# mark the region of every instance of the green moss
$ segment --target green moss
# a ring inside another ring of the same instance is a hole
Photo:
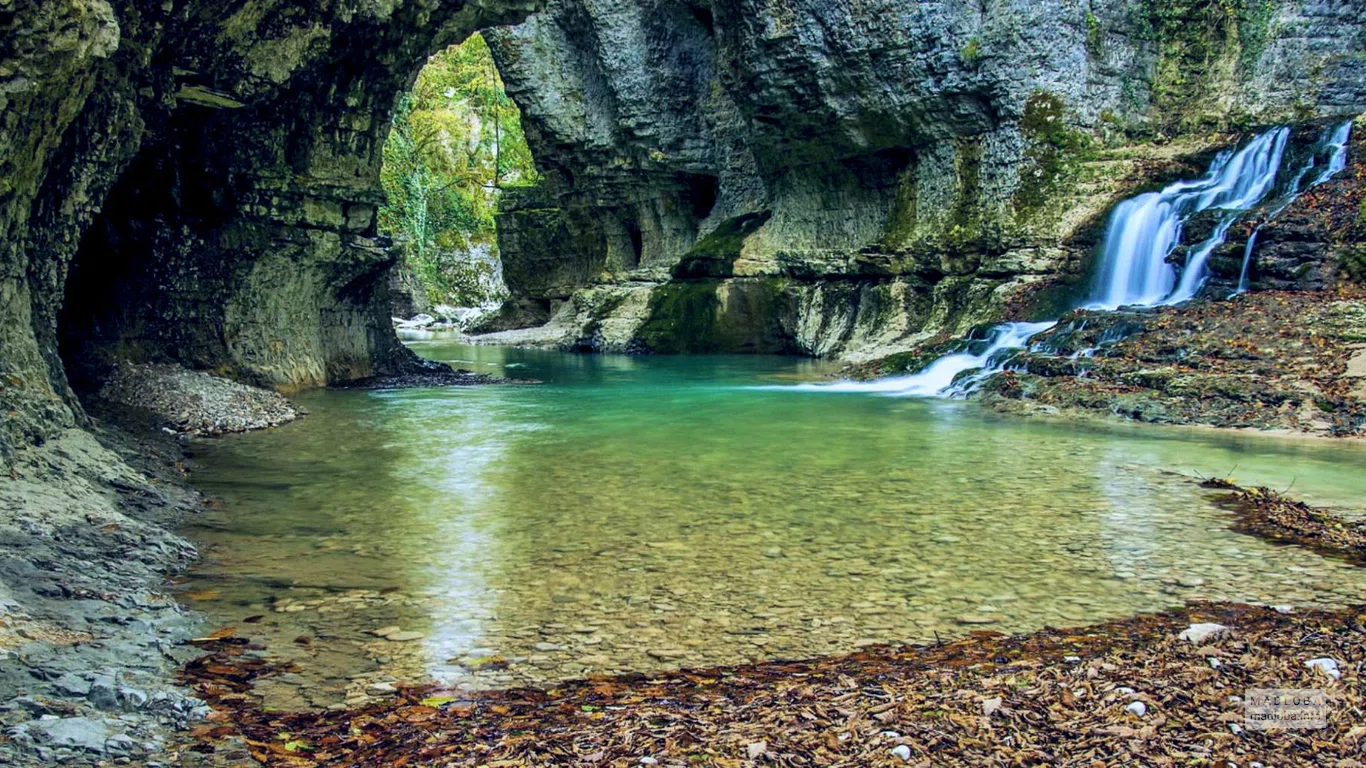
[[[1240,64],[1245,72],[1252,70],[1260,59],[1273,35],[1271,22],[1275,11],[1275,4],[1270,0],[1244,0],[1238,13],[1238,34],[1241,47]]]
[[[1366,284],[1366,246],[1358,246],[1347,250],[1340,259],[1339,270],[1343,279],[1357,284]],[[1366,220],[1366,200],[1363,204],[1362,217]]]
[[[590,309],[588,322],[584,326],[580,346],[593,348],[592,340],[599,334],[604,320],[611,316],[620,308],[627,298],[625,292],[608,296],[595,306]]]
[[[772,216],[769,211],[747,214],[724,221],[711,232],[696,243],[682,258],[673,271],[673,276],[678,279],[711,278],[732,276],[734,262],[739,258],[745,241],[752,234]]]
[[[660,286],[651,293],[647,319],[635,333],[635,347],[644,351],[667,354],[761,353],[790,353],[795,351],[790,339],[784,335],[782,317],[789,307],[787,300],[786,281],[779,278],[759,278],[730,281],[712,280],[673,281]],[[723,305],[719,293],[724,285],[727,298]]]
[[[1086,34],[1087,50],[1093,57],[1100,58],[1104,52],[1104,46],[1105,32],[1098,19],[1092,11],[1088,10],[1086,14]]]
[[[1065,198],[1066,189],[1076,178],[1092,147],[1092,140],[1088,134],[1069,128],[1064,120],[1065,104],[1056,95],[1041,91],[1033,94],[1026,103],[1020,129],[1028,143],[1020,170],[1020,184],[1012,200],[1018,219],[1027,219]]]
[[[975,68],[980,64],[982,56],[981,45],[980,39],[975,36],[968,41],[960,52],[960,57],[964,65],[970,68]]]
[[[947,246],[951,249],[960,250],[968,247],[982,235],[981,175],[982,146],[976,139],[963,138],[957,142],[955,163],[958,183],[955,203],[947,233]]]
[[[917,226],[918,206],[918,187],[916,177],[915,166],[902,170],[899,174],[892,211],[889,217],[882,240],[883,247],[893,249],[909,244],[913,237]]]
[[[1140,37],[1155,41],[1159,58],[1152,79],[1153,120],[1160,132],[1205,128],[1225,128],[1222,116],[1208,113],[1208,96],[1220,88],[1233,87],[1228,76],[1240,69],[1245,73],[1254,67],[1272,36],[1271,20],[1276,8],[1271,0],[1141,0],[1136,6],[1135,25]]]

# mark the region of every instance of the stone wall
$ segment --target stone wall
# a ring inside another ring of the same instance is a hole
[[[1045,313],[1050,302],[1088,274],[1097,225],[1113,202],[1148,185],[1202,169],[1211,150],[1262,124],[1359,113],[1366,108],[1366,2],[1323,2],[1110,0],[1000,3],[801,0],[552,0],[544,12],[489,37],[509,91],[522,108],[532,148],[548,179],[540,193],[507,200],[500,221],[504,261],[522,322],[553,320],[542,339],[582,348],[676,351],[694,346],[650,331],[677,320],[658,313],[684,309],[670,287],[646,303],[633,298],[643,286],[675,278],[711,280],[685,293],[719,313],[712,329],[730,324],[720,290],[762,282],[776,315],[756,319],[777,334],[759,347],[858,359],[1011,314]],[[599,332],[608,316],[620,333],[609,340]],[[739,234],[735,228],[758,217],[764,221]]]

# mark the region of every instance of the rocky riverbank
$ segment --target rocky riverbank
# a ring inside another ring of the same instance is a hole
[[[181,484],[178,447],[172,440],[136,439],[108,429],[68,430],[14,457],[0,491],[0,605],[0,763],[77,765],[119,760],[154,765],[168,758],[168,735],[207,713],[203,704],[173,684],[174,670],[198,654],[182,644],[197,633],[198,621],[165,591],[166,577],[183,569],[197,556],[193,545],[170,531],[177,521],[197,508],[198,498]]]
[[[287,399],[273,391],[245,385],[199,371],[192,371],[177,365],[143,365],[123,363],[117,365],[94,398],[97,407],[130,409],[150,420],[153,425],[173,434],[208,436],[274,427],[290,422],[302,415]]]
[[[1242,295],[1227,301],[1203,301],[1172,308],[1106,313],[1080,310],[1069,315],[1055,328],[1035,338],[1029,352],[1021,354],[1011,369],[991,378],[982,389],[981,400],[992,408],[1020,413],[1101,415],[1150,423],[1203,425],[1228,428],[1272,429],[1327,436],[1360,436],[1366,428],[1366,300],[1359,291],[1333,293],[1267,292]]]
[[[1359,680],[1366,638],[1362,609],[1328,612],[1229,605],[1194,605],[1183,609],[1077,629],[1043,631],[1013,638],[985,631],[946,645],[871,648],[851,656],[578,681],[545,691],[526,689],[459,696],[432,689],[404,689],[396,701],[341,712],[281,713],[254,708],[243,694],[253,678],[285,672],[254,656],[244,641],[218,640],[212,655],[187,667],[185,680],[216,707],[218,724],[197,731],[207,752],[223,737],[238,737],[235,755],[275,766],[435,764],[452,765],[750,765],[767,764],[913,765],[1060,764],[1274,764],[1361,765],[1363,697]],[[1248,688],[1323,688],[1330,700],[1325,730],[1257,731],[1244,718]]]

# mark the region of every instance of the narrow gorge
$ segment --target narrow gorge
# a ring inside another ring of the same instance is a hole
[[[1190,478],[1248,473],[1252,485],[1304,488],[1307,520],[1358,519],[1366,382],[1366,2],[1359,0],[1064,0],[912,3],[892,0],[259,0],[0,0],[0,698],[0,759],[43,764],[116,760],[191,764],[386,764],[398,751],[364,757],[354,732],[285,740],[275,710],[345,713],[405,700],[432,720],[523,706],[496,691],[643,672],[780,663],[994,630],[1033,637],[1047,627],[1136,620],[1147,631],[1218,614],[1280,641],[1293,619],[1229,606],[1297,602],[1353,634],[1354,565],[1241,534]],[[507,301],[460,336],[400,340],[393,318],[405,245],[384,227],[386,145],[425,64],[473,36],[493,59],[488,86],[510,101],[536,172],[505,186],[496,156],[486,194]],[[726,736],[709,759],[912,762],[936,753],[906,721],[847,736]],[[674,736],[543,748],[508,739],[496,717],[450,763],[687,760]],[[1116,421],[1237,429],[1150,435]],[[964,739],[948,750],[963,765],[987,759]],[[1334,719],[1336,757],[1362,756]],[[1253,745],[1275,757],[1304,756],[1277,742]],[[1125,617],[1186,605],[1156,623]],[[1204,755],[1179,737],[1162,754]],[[603,712],[587,687],[579,713]],[[1255,493],[1238,509],[1285,500]]]

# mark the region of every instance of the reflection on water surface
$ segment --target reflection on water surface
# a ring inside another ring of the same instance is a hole
[[[371,392],[318,392],[298,398],[312,415],[283,429],[196,443],[196,483],[225,502],[188,529],[207,555],[184,588],[199,609],[300,664],[301,672],[260,686],[270,705],[327,705],[384,691],[386,681],[436,680],[471,689],[543,683],[578,675],[844,652],[874,641],[919,641],[985,628],[1010,632],[1090,622],[1203,598],[1298,604],[1343,604],[1366,594],[1366,572],[1232,532],[1188,476],[1235,473],[1241,482],[1287,487],[1317,503],[1349,504],[1366,490],[1361,446],[1167,429],[1052,424],[996,417],[968,404],[751,388],[817,377],[824,369],[812,361],[756,357],[623,358],[462,346],[438,341],[414,344],[422,354],[486,372],[545,380],[544,385]]]

